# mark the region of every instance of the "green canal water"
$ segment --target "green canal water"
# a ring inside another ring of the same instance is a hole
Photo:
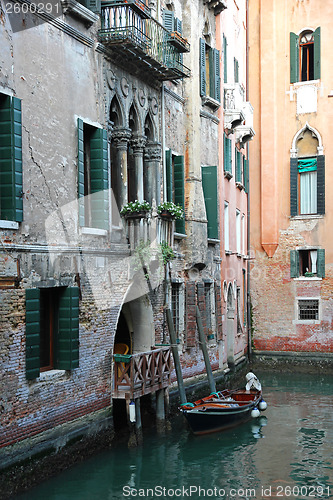
[[[20,500],[100,500],[144,498],[154,499],[162,498],[269,499],[289,498],[294,499],[328,499],[333,497],[333,376],[297,374],[265,374],[258,374],[262,383],[264,395],[268,408],[260,417],[231,430],[206,436],[195,437],[190,433],[182,416],[176,416],[171,421],[171,430],[164,436],[158,436],[154,429],[145,429],[144,446],[134,449],[128,449],[125,442],[119,442],[115,446],[45,482],[16,498]]]

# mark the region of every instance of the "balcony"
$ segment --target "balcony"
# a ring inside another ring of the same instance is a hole
[[[149,78],[156,79],[160,81],[169,80],[174,80],[190,76],[190,70],[182,64],[181,54],[187,46],[185,39],[179,40],[176,44],[170,32],[154,19],[142,13],[138,6],[141,0],[102,2],[101,13],[101,20],[102,26],[98,34],[99,41],[104,44],[112,56],[115,63],[133,73]],[[183,48],[179,49],[182,44]]]
[[[147,18],[151,17],[151,9],[148,7],[146,5],[143,1],[139,0],[108,0],[107,4],[113,7],[115,7],[130,6],[133,11],[137,12],[140,16],[142,18]],[[102,5],[103,7],[103,2]]]
[[[184,38],[182,37],[180,33],[179,33],[175,31],[174,32],[170,32],[170,36],[169,43],[173,45],[179,52],[189,52],[190,50],[190,45],[188,41]]]
[[[230,131],[237,127],[243,123],[245,119],[243,109],[245,102],[245,91],[244,86],[238,83],[233,84],[224,84],[224,128],[230,130]]]
[[[115,399],[135,399],[147,394],[153,393],[169,386],[172,368],[171,351],[169,347],[163,347],[163,348],[141,353],[129,355],[114,355],[114,385],[112,397]]]
[[[255,134],[253,127],[253,108],[250,102],[246,101],[243,106],[243,111],[245,118],[244,123],[236,128],[235,133],[236,141],[243,147],[248,141],[252,140]]]
[[[206,4],[207,5],[209,9],[213,10],[215,16],[219,14],[225,9],[227,8],[227,4],[226,0],[204,0],[204,4]]]

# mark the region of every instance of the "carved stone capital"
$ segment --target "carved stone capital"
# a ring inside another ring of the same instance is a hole
[[[144,157],[145,161],[161,161],[162,157],[162,151],[161,144],[157,142],[147,142],[144,152]]]
[[[131,140],[131,147],[132,145],[134,155],[138,154],[141,155],[143,154],[143,151],[146,144],[147,138],[146,136],[137,134],[134,134]]]
[[[124,127],[115,127],[112,132],[112,140],[114,143],[117,149],[127,149],[129,140],[131,139],[132,135],[131,129]]]

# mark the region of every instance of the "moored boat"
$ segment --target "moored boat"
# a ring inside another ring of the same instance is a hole
[[[180,410],[185,417],[192,431],[195,435],[206,434],[223,430],[240,424],[252,418],[260,416],[260,411],[264,411],[267,405],[262,396],[261,384],[252,372],[246,375],[247,381],[246,387],[242,389],[231,390],[227,389],[213,393],[208,396],[191,403],[186,403],[180,406]]]

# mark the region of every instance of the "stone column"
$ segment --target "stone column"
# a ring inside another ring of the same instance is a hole
[[[127,203],[128,199],[128,187],[127,164],[127,157],[128,143],[131,137],[131,131],[129,128],[115,127],[112,133],[112,141],[114,146],[116,150],[115,161],[116,165],[111,165],[111,168],[116,168],[117,175],[115,176],[117,180],[117,186],[113,186],[114,193],[115,195],[119,210]]]
[[[144,195],[146,200],[152,205],[154,200],[157,206],[160,202],[161,198],[161,188],[162,184],[161,173],[161,168],[160,168],[162,156],[161,148],[161,144],[157,142],[147,142],[144,152],[144,170],[143,174],[144,182]]]
[[[131,145],[133,150],[134,166],[133,179],[129,180],[135,188],[134,192],[136,193],[135,198],[140,201],[143,201],[144,197],[144,191],[143,168],[143,155],[144,147],[146,143],[146,136],[134,134],[131,141]]]

